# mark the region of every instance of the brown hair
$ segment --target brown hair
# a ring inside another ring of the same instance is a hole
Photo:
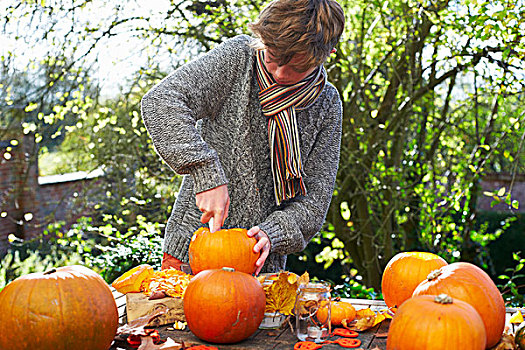
[[[343,31],[345,19],[343,9],[337,1],[333,0],[275,0],[262,10],[257,21],[248,26],[259,39],[252,45],[257,48],[265,48],[269,50],[276,61],[279,65],[287,64],[295,54],[303,54],[304,58],[299,62],[304,71],[311,67],[321,65],[326,59],[339,40]]]

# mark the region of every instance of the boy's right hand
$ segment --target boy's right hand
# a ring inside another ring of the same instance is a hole
[[[196,204],[199,209],[203,213],[201,217],[201,222],[204,224],[209,222],[212,217],[213,219],[211,223],[210,231],[214,232],[220,229],[228,215],[230,200],[227,185],[225,184],[196,194]]]

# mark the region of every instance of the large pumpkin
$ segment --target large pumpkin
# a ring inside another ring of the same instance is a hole
[[[384,299],[388,307],[398,307],[406,300],[411,297],[414,290],[427,276],[432,271],[444,266],[448,263],[442,258],[434,254],[426,252],[402,252],[395,255],[388,263],[383,273],[381,286]]]
[[[199,338],[206,341],[216,343],[236,343],[249,337],[257,330],[264,316],[266,300],[264,291],[258,280],[251,275],[228,268],[205,270],[193,277],[186,289],[183,300],[184,311],[188,327]]]
[[[231,267],[238,271],[251,274],[255,272],[256,268],[255,263],[259,257],[260,253],[254,253],[253,249],[257,241],[255,238],[247,236],[247,229],[236,228],[219,230],[213,233],[210,232],[209,228],[201,227],[193,235],[189,247],[189,262],[193,273],[196,274],[203,270],[212,269],[219,269],[223,267]]]
[[[407,300],[399,307],[392,320],[389,328],[387,340],[387,350],[442,350],[446,349],[477,350],[485,350],[486,342],[485,328],[480,316],[472,306],[460,300],[453,299],[446,295],[433,296],[427,295],[421,295]]]
[[[461,300],[466,302],[474,307],[481,317],[485,325],[487,340],[487,348],[494,346],[501,338],[505,325],[505,316],[506,312],[503,298],[496,286],[487,273],[475,265],[464,262],[457,262],[443,267],[429,274],[428,278],[419,285],[414,291],[413,296],[425,294],[436,295],[443,293],[450,295],[452,298]]]
[[[2,331],[0,335],[0,349],[19,350],[37,349],[42,350],[108,350],[115,336],[118,324],[118,313],[116,304],[109,287],[106,283],[98,274],[83,266],[70,266],[55,269],[42,273],[34,273],[19,277],[7,285],[0,293],[0,323]]]

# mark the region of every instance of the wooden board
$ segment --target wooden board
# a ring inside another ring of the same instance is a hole
[[[183,308],[183,302],[181,298],[168,297],[154,300],[149,300],[147,296],[142,293],[127,293],[126,296],[127,321],[128,323],[140,317],[152,314],[160,308],[167,308],[168,310],[166,313],[158,317],[149,324],[152,326],[156,326],[172,324],[177,321],[185,322],[185,318]]]

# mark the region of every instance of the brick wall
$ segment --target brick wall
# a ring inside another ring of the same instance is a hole
[[[80,172],[76,173],[44,177],[38,177],[38,165],[36,147],[33,134],[25,135],[19,130],[15,133],[8,133],[4,130],[0,130],[0,258],[5,255],[8,245],[8,237],[11,233],[22,239],[29,239],[39,235],[48,223],[59,221],[65,221],[68,227],[81,216],[88,215],[93,211],[93,206],[88,199],[96,197],[92,194],[97,191],[98,186],[102,180],[101,172],[95,172],[88,174]]]

